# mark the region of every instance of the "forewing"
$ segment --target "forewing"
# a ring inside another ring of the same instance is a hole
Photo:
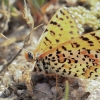
[[[63,42],[68,41],[74,38],[79,36],[79,33],[78,24],[77,24],[75,19],[73,15],[72,17],[72,15],[68,10],[66,7],[62,7],[64,8],[59,9],[52,18],[48,25],[47,26],[47,27],[44,31],[38,43],[36,50],[35,49],[34,53],[37,52],[45,52],[51,49],[60,44],[65,43]]]

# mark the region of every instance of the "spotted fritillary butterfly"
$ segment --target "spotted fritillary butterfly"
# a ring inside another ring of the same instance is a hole
[[[80,32],[78,26],[78,25],[75,19],[70,12],[66,7],[62,7],[64,8],[59,9],[56,13],[52,18],[47,27],[43,33],[38,43],[36,50],[34,51],[33,52],[34,55],[32,56],[30,53],[26,53],[25,56],[26,57],[28,61],[34,61],[34,59],[33,57],[34,56],[36,59],[36,64],[39,69],[46,73],[52,73],[60,75],[65,77],[69,76],[70,77],[91,78],[94,79],[100,75],[100,30],[82,35],[80,37]]]

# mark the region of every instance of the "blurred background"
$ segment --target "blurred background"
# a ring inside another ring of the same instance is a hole
[[[36,46],[41,35],[43,31],[46,27],[52,17],[57,10],[62,7],[68,7],[69,10],[72,11],[73,14],[77,20],[81,27],[80,29],[83,34],[90,32],[95,31],[100,29],[100,0],[26,0],[27,7],[30,9],[30,15],[31,13],[33,20],[32,18],[33,23],[28,24],[26,19],[24,18],[22,13],[25,11],[25,4],[24,0],[0,0],[0,34],[4,34],[6,37],[10,39],[11,40],[5,39],[5,38],[1,36],[0,39],[0,65],[2,65],[6,63],[18,52],[19,48],[16,48],[16,44],[15,43],[17,43],[20,47],[23,45],[23,42],[27,36],[30,32],[31,28],[33,28],[41,24],[43,24],[43,25],[33,32],[32,42],[29,48],[24,48],[30,50],[31,50],[35,49],[35,45]],[[18,65],[19,60],[21,61],[23,58],[25,61],[23,53],[18,56],[21,58],[17,58],[17,67],[15,67],[16,69],[16,71],[19,66],[25,66],[28,64],[25,65],[26,61],[19,62],[22,64],[20,65]],[[1,82],[0,84],[2,84],[6,83],[7,88],[8,86],[8,81],[0,80],[4,82]],[[10,73],[10,77],[12,74],[14,77],[18,74],[12,73]],[[18,77],[13,80],[18,82],[18,78],[20,80]],[[28,99],[17,99],[20,100],[28,100]],[[7,75],[4,75],[5,77],[7,80]],[[14,67],[16,65],[13,65],[13,69]],[[74,100],[76,99],[72,99],[70,100]],[[10,72],[12,69],[11,67]],[[30,98],[29,100],[32,100]],[[12,42],[10,41],[14,41]],[[33,100],[35,100],[34,98]],[[80,98],[79,100],[81,100]],[[83,100],[85,100],[84,98]]]

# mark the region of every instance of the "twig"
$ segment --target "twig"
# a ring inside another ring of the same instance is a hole
[[[17,53],[16,55],[15,53],[15,55],[8,63],[3,66],[2,70],[0,70],[0,74],[1,73],[8,68],[8,67],[15,59],[21,52],[26,45],[26,43],[29,39],[30,35],[30,33],[26,38],[24,42],[23,46]]]
[[[0,70],[0,74],[1,73],[8,68],[9,65],[14,61],[17,56],[21,53],[22,49],[20,49],[16,55],[6,64],[3,66],[2,70]]]

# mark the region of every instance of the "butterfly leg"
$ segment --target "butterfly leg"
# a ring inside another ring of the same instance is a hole
[[[60,96],[61,98],[62,96],[62,95],[59,88],[58,87],[58,79],[59,77],[56,73],[56,89],[58,93]]]
[[[58,87],[58,80],[59,76],[56,74],[57,75],[53,74],[45,74],[47,73],[43,74],[50,77],[53,76],[54,76],[56,80],[56,89],[59,95],[62,97],[62,96]]]

